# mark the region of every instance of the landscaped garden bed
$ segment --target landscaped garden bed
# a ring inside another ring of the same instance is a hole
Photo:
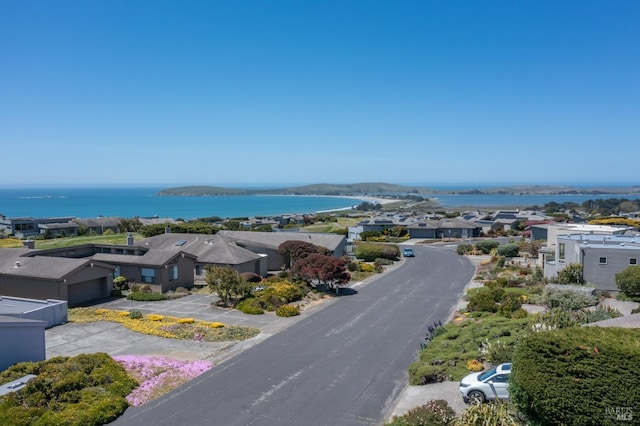
[[[73,308],[68,311],[69,321],[81,323],[101,321],[108,321],[120,323],[129,330],[159,337],[207,342],[217,342],[249,339],[259,334],[260,330],[256,328],[226,324],[219,322],[210,322],[189,318],[182,318],[153,314],[144,315],[139,311],[135,310],[129,311],[122,311],[99,308]]]

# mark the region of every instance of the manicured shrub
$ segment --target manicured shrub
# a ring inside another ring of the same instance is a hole
[[[522,340],[515,351],[510,382],[510,395],[522,413],[526,415],[533,425],[617,425],[616,410],[636,411],[640,400],[640,386],[635,366],[640,365],[640,329],[588,327],[575,327],[566,329],[532,333]],[[633,412],[635,422],[637,412]]]
[[[383,258],[393,260],[399,258],[400,254],[399,247],[396,245],[369,243],[359,242],[356,247],[354,253],[357,258],[367,262],[372,262],[379,258]]]
[[[276,309],[276,315],[280,317],[288,317],[300,315],[300,311],[298,307],[289,304],[285,304]]]
[[[512,243],[511,244],[507,244],[498,246],[497,248],[497,252],[498,256],[505,257],[517,257],[519,254],[519,248],[518,244]]]
[[[130,292],[127,296],[127,300],[142,301],[156,301],[167,300],[168,298],[167,294],[157,293],[134,292]]]
[[[145,284],[140,287],[140,292],[148,293],[152,292],[152,289],[150,285],[149,284]]]
[[[260,304],[260,301],[256,298],[252,297],[243,300],[236,305],[235,308],[240,311],[246,314],[253,315],[259,315],[264,314],[264,310]]]
[[[481,251],[482,251],[483,254],[489,254],[500,245],[498,241],[494,240],[482,240],[484,241],[480,241],[475,244],[477,249]]]
[[[430,401],[426,404],[412,409],[402,416],[396,416],[386,425],[391,426],[442,426],[453,425],[456,413],[448,404],[445,400],[440,399]]]

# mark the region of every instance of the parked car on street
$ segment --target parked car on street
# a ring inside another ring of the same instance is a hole
[[[414,257],[414,253],[412,249],[410,248],[404,248],[403,252],[403,256],[406,257]]]
[[[473,402],[480,403],[491,400],[500,399],[509,399],[508,386],[508,382],[511,371],[511,363],[505,363],[483,372],[470,374],[463,378],[459,385],[459,390],[465,403]]]

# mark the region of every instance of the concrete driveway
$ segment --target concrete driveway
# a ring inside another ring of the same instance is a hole
[[[91,323],[69,323],[53,327],[45,331],[47,359],[57,356],[73,356],[83,353],[105,352],[111,355],[133,355],[164,356],[181,359],[193,360],[204,359],[218,363],[282,330],[319,309],[321,304],[304,307],[300,316],[284,318],[276,316],[272,311],[261,315],[247,315],[234,309],[225,309],[212,306],[217,297],[207,294],[193,294],[179,299],[151,302],[137,302],[122,298],[98,304],[93,307],[125,311],[133,309],[140,310],[144,315],[154,313],[170,316],[187,317],[208,321],[258,328],[262,331],[258,336],[244,341],[218,342],[211,343],[162,338],[130,331],[120,324],[103,321]],[[331,303],[333,299],[327,298],[322,304]]]

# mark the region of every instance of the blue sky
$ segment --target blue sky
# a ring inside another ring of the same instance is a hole
[[[640,1],[600,1],[399,1],[235,1],[48,1],[0,0],[0,144],[3,148],[0,186],[82,185],[230,185],[379,182],[433,184],[475,183],[480,184],[640,184]]]

